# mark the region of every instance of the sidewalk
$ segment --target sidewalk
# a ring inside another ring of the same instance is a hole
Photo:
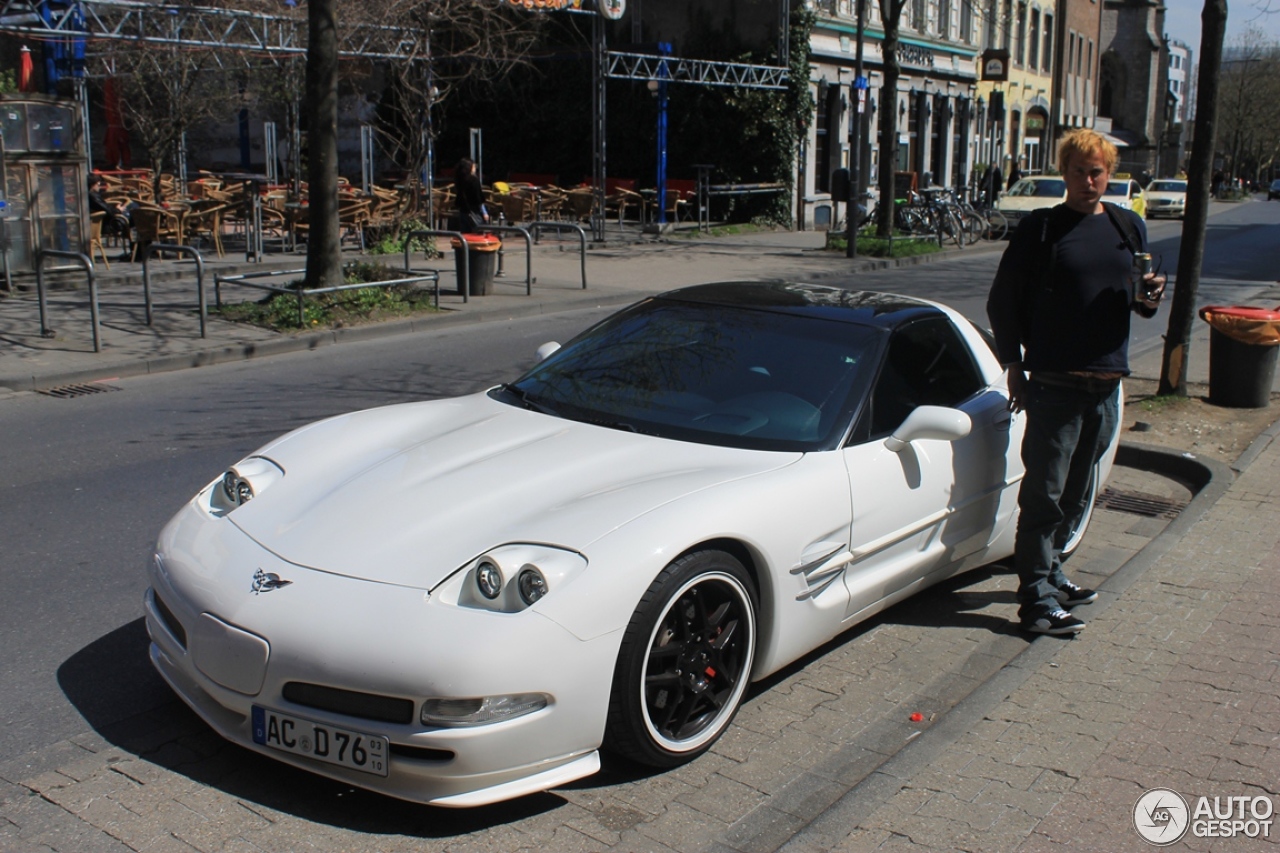
[[[1134,805],[1147,790],[1165,787],[1181,795],[1192,814],[1200,798],[1262,797],[1275,808],[1280,780],[1280,457],[1279,427],[1271,427],[1232,468],[1126,444],[1124,462],[1143,478],[1163,474],[1200,484],[1190,504],[1143,548],[1151,521],[1117,513],[1090,533],[1090,555],[1076,571],[1109,575],[1098,603],[1079,609],[1089,628],[1072,640],[976,630],[964,620],[947,628],[908,626],[911,640],[886,651],[889,663],[867,674],[842,670],[836,649],[770,687],[769,695],[745,707],[721,748],[688,768],[622,786],[620,794],[587,785],[573,790],[561,812],[503,818],[486,837],[473,828],[456,834],[410,830],[389,803],[384,825],[371,819],[359,829],[272,812],[270,821],[247,817],[256,798],[228,780],[207,785],[87,735],[73,750],[84,766],[22,779],[22,791],[38,792],[8,815],[18,830],[0,831],[0,848],[44,819],[63,836],[32,849],[141,849],[156,838],[213,851],[243,844],[286,850],[303,840],[317,849],[455,849],[505,838],[508,849],[849,853],[868,850],[1117,851],[1150,849],[1134,827]],[[192,278],[180,275],[155,282],[156,327],[143,324],[140,274],[113,276],[101,285],[103,353],[92,353],[86,293],[61,291],[50,297],[50,322],[60,337],[41,339],[34,293],[0,300],[0,388],[24,390],[211,363],[455,323],[634,301],[646,294],[700,281],[773,275],[807,279],[850,275],[851,262],[819,253],[822,234],[808,231],[591,249],[583,291],[577,250],[535,247],[533,296],[525,296],[523,253],[510,253],[494,296],[444,296],[445,316],[299,336],[278,335],[209,319],[209,338],[199,338]],[[924,721],[882,715],[933,690],[930,651],[958,639],[974,647],[965,674],[975,686],[959,704],[922,707]],[[1241,851],[1261,849],[1262,838],[1196,838],[1194,826],[1174,849]],[[1013,612],[1008,575],[995,576],[981,616],[1003,624]],[[170,824],[171,800],[201,812],[200,830],[177,833]],[[981,671],[985,646],[1016,653],[1011,663]],[[1158,376],[1159,352],[1135,360],[1135,373]],[[887,642],[886,633],[862,635],[855,643]],[[214,268],[227,274],[238,265],[229,260]],[[245,825],[224,825],[233,812]],[[301,258],[269,261],[285,268]]]
[[[52,338],[43,338],[34,277],[12,295],[0,294],[0,389],[33,390],[116,377],[173,370],[318,347],[337,342],[424,331],[444,323],[471,322],[564,310],[575,306],[620,305],[675,287],[718,279],[774,277],[806,277],[885,266],[872,260],[853,263],[835,253],[821,252],[826,232],[777,232],[720,238],[702,238],[683,232],[664,241],[588,245],[586,262],[587,288],[582,288],[583,268],[578,242],[545,240],[528,257],[522,245],[505,253],[504,275],[496,280],[493,294],[464,301],[454,293],[453,254],[430,262],[416,256],[413,267],[440,269],[444,314],[323,332],[282,334],[208,317],[206,338],[200,338],[195,264],[187,260],[152,261],[150,269],[153,310],[152,326],[145,323],[142,264],[119,262],[109,271],[97,268],[101,352],[94,353],[89,293],[83,272],[69,278],[77,289],[47,287],[46,324],[56,332]],[[205,258],[206,303],[214,305],[214,276],[306,267],[303,255],[273,254],[254,264],[229,254],[225,259]],[[224,300],[258,300],[263,291],[224,286]],[[403,256],[348,255],[346,259],[378,260],[399,269]],[[532,295],[526,295],[526,257],[532,262]],[[965,249],[966,253],[999,249],[990,244]]]

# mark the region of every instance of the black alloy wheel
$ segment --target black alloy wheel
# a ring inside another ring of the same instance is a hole
[[[666,567],[645,592],[624,635],[614,676],[605,745],[618,753],[649,766],[673,767],[705,752],[725,731],[735,715],[749,682],[756,641],[755,592],[750,578],[738,559],[717,550],[688,554]]]

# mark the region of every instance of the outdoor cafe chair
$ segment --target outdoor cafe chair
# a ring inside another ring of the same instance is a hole
[[[182,216],[177,212],[158,207],[148,206],[138,206],[133,209],[131,216],[135,234],[132,260],[141,260],[141,251],[152,243],[169,243],[182,244],[183,237],[182,224]]]
[[[194,205],[185,218],[184,227],[185,236],[188,241],[198,238],[202,240],[206,238],[212,243],[218,257],[222,258],[224,254],[221,237],[223,213],[228,209],[226,204],[215,201],[207,201]]]
[[[95,250],[101,255],[102,261],[108,271],[110,266],[103,243],[103,226],[107,213],[103,211],[95,211],[90,214],[90,249],[89,253],[91,261]]]
[[[587,187],[580,187],[570,190],[567,194],[568,206],[574,218],[580,221],[590,220],[595,210],[597,203],[597,197],[594,189]]]

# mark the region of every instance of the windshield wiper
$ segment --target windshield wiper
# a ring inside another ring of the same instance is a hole
[[[528,392],[509,383],[503,383],[500,387],[501,390],[515,397],[523,407],[529,410],[549,415],[557,415],[555,411],[531,398]]]

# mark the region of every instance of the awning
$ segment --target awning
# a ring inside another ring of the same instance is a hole
[[[1138,142],[1137,137],[1125,131],[1117,129],[1113,129],[1110,131],[1104,131],[1095,128],[1095,131],[1106,140],[1110,142],[1118,148],[1135,147]]]

